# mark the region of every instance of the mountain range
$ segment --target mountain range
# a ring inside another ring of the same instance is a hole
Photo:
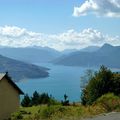
[[[61,57],[60,57],[53,61],[54,64],[64,65],[67,66],[76,66],[91,67],[97,67],[101,65],[104,65],[108,67],[116,68],[120,68],[120,46],[113,46],[109,44],[104,44],[102,47],[92,52],[84,51],[79,51],[73,52],[67,55],[65,55]]]
[[[80,51],[87,52],[94,52],[98,50],[99,49],[101,48],[97,46],[88,46],[88,47],[81,49],[80,50]]]
[[[38,66],[31,64],[30,64],[16,60],[2,56],[1,54],[0,57],[0,72],[8,72],[10,76],[15,82],[18,82],[20,80],[30,78],[37,78],[48,77],[49,75],[49,73],[47,72],[49,69],[44,67]]]
[[[35,46],[33,47],[18,48],[4,47],[0,47],[0,72],[5,72],[7,71],[14,81],[18,81],[22,79],[33,78],[39,78],[48,77],[49,75],[48,71],[49,69],[47,68],[35,65],[33,64],[35,63],[48,62],[60,56],[61,54],[61,53],[51,48],[45,47],[39,47]]]
[[[36,78],[47,77],[49,76],[48,70],[50,69],[43,67],[34,65],[33,63],[48,62],[50,62],[54,64],[69,66],[73,66],[92,67],[99,67],[100,65],[104,65],[108,67],[116,68],[120,68],[120,46],[113,46],[109,44],[104,44],[102,47],[92,46],[79,50],[73,49],[65,50],[64,52],[60,52],[55,50],[51,48],[45,47],[17,48],[13,48],[3,47],[5,48],[0,47],[0,72],[9,72],[10,76],[12,77],[14,81],[18,81],[22,79],[32,78]]]
[[[0,49],[0,54],[7,57],[18,60],[23,61],[29,63],[37,63],[44,62],[48,62],[60,56],[62,54],[54,49],[46,47],[36,47],[36,46],[34,47],[18,48],[2,47]]]

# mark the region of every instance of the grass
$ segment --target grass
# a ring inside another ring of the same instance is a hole
[[[24,108],[22,106],[18,112],[13,114],[12,120],[20,120],[18,119],[23,120],[62,120],[60,119],[65,120],[75,120],[80,119],[86,117],[91,117],[91,116],[99,114],[104,112],[104,109],[101,108],[101,105],[100,107],[98,106],[88,106],[86,107],[81,105],[75,106],[70,106],[54,105],[50,106],[44,105],[40,106],[38,106],[28,107]]]
[[[114,94],[111,93],[109,94],[104,95],[97,100],[93,105],[89,106],[85,106],[78,104],[71,105],[67,106],[57,105],[53,105],[49,106],[45,105],[38,106],[26,107],[21,107],[19,111],[13,114],[11,120],[79,120],[83,118],[90,117],[104,113],[110,112],[113,111],[120,111],[120,99],[119,97],[114,95]]]

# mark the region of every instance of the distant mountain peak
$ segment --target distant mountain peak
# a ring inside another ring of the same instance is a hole
[[[35,46],[37,47],[33,46],[35,47],[28,47],[20,48],[22,47],[14,48],[9,47],[1,48],[0,49],[0,54],[7,57],[22,61],[30,63],[47,62],[51,61],[51,60],[55,59],[61,55],[62,54],[58,51],[54,49],[47,47],[39,47]]]
[[[85,67],[83,66],[88,67],[86,66],[93,67],[99,67],[100,65],[104,65],[108,67],[115,68],[120,68],[120,60],[119,62],[120,56],[120,46],[113,46],[107,43],[105,44],[98,50],[94,52],[88,52],[88,48],[87,47],[87,52],[81,52],[83,51],[76,52],[72,54],[70,54],[61,58],[58,59],[53,63],[61,65],[74,66],[81,66]]]
[[[66,49],[61,52],[64,54],[68,54],[78,51],[77,49]]]
[[[110,44],[106,43],[99,49],[99,52],[104,52],[102,53],[107,52],[109,52],[114,51],[112,50],[116,48]]]
[[[79,51],[88,52],[94,52],[100,49],[100,47],[98,46],[89,46],[87,47],[82,49]]]
[[[106,48],[110,47],[114,47],[110,44],[106,43],[101,47],[103,48],[104,47],[108,47]]]

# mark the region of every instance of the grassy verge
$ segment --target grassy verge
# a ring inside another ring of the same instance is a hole
[[[91,117],[95,115],[96,115],[113,111],[120,111],[120,98],[116,96],[115,95],[110,93],[111,94],[104,95],[97,100],[93,105],[89,106],[85,106],[78,104],[71,105],[67,106],[57,105],[49,105],[51,106],[45,105],[38,106],[26,107],[21,107],[20,110],[12,115],[11,120],[79,120],[86,117]]]
[[[105,112],[105,110],[100,106],[88,106],[86,107],[81,105],[75,106],[68,106],[54,105],[50,106],[44,105],[40,106],[26,107],[26,108],[21,107],[20,110],[12,115],[12,120],[20,120],[18,119],[23,120],[62,120],[60,119],[67,120],[75,120],[80,119],[86,117],[92,117],[90,116],[95,115]]]

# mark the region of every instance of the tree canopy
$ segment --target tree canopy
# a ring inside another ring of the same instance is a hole
[[[57,104],[58,102],[58,101],[54,99],[50,94],[50,96],[46,93],[39,94],[37,91],[35,91],[32,96],[33,97],[29,97],[28,94],[25,95],[21,103],[22,106],[25,107],[29,107],[34,105],[37,106],[35,105],[46,104],[50,105],[53,104]]]
[[[89,80],[88,84],[85,87],[82,92],[82,94],[81,98],[82,104],[86,105],[90,105],[91,104],[98,99],[98,98],[107,93],[114,93],[116,95],[120,95],[120,75],[119,73],[115,73],[111,71],[111,70],[104,66],[101,66],[98,72],[94,72],[93,76],[89,78],[91,79]]]

